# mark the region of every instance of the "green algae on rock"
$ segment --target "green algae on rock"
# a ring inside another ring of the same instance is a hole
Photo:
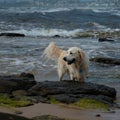
[[[78,101],[72,104],[69,105],[82,108],[95,109],[100,109],[105,110],[109,110],[109,106],[107,104],[100,102],[96,100],[88,99],[83,99],[85,98],[81,99]]]
[[[96,100],[84,98],[80,99],[77,101],[73,103],[67,104],[62,103],[57,100],[53,98],[51,98],[50,101],[51,105],[52,104],[62,105],[60,104],[65,105],[69,107],[80,108],[94,109],[99,109],[107,111],[109,110],[109,106],[106,104],[102,102]]]
[[[60,117],[49,115],[45,115],[41,116],[35,117],[31,120],[70,120],[70,119],[58,118]]]
[[[28,100],[27,99],[26,97],[22,97],[18,100],[13,99],[15,98],[10,98],[8,95],[4,94],[0,94],[0,106],[7,107],[19,107],[28,106],[32,104],[32,102]]]

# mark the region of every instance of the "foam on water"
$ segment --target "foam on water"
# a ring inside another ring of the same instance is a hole
[[[98,13],[108,13],[112,15],[120,16],[120,10],[118,9],[109,8],[109,9],[104,8],[102,9],[94,9],[96,8],[92,9],[93,12]]]
[[[56,35],[64,37],[77,37],[77,36],[81,31],[92,30],[108,31],[109,30],[119,29],[120,27],[119,19],[120,15],[120,11],[119,9],[111,8],[99,8],[89,7],[89,5],[85,7],[78,6],[68,7],[63,6],[55,7],[57,6],[52,7],[48,7],[48,6],[44,8],[38,7],[34,7],[32,6],[28,8],[29,7],[16,7],[6,8],[4,12],[0,10],[0,17],[1,15],[0,22],[0,32],[4,31],[8,32],[8,31],[12,32],[23,33],[27,35],[25,36],[36,36],[51,37]]]
[[[6,31],[10,33],[12,32],[13,34],[14,32],[17,33],[21,33],[26,35],[27,36],[34,36],[49,37],[53,37],[57,35],[61,37],[76,37],[77,35],[77,33],[82,32],[84,31],[81,29],[70,30],[70,31],[62,29],[46,29],[42,28],[40,29],[26,30],[25,29],[10,31]]]
[[[90,32],[91,36],[92,34],[93,36],[94,32],[99,32],[97,33],[102,32],[119,32],[120,30],[119,28],[114,29],[108,28],[106,26],[98,24],[99,23],[86,23],[88,24],[92,24],[92,27],[94,27],[94,29],[90,31],[89,29],[85,30],[81,29],[68,30],[62,29],[51,29],[53,28],[49,29],[42,28],[40,29],[35,29],[29,30],[23,29],[10,31],[6,31],[4,32],[13,33],[19,33],[27,35],[25,36],[40,37],[80,37],[78,36],[82,33],[83,35],[87,33],[85,32]],[[3,32],[5,31],[1,31],[1,33]]]
[[[115,43],[104,43],[98,42],[98,40],[97,39],[85,38],[74,39],[70,38],[51,38],[31,37],[17,38],[13,37],[13,38],[6,37],[2,37],[0,47],[5,51],[7,51],[7,54],[3,55],[5,54],[0,53],[0,69],[0,74],[9,74],[25,72],[30,72],[34,74],[36,78],[36,80],[56,80],[58,79],[57,72],[57,63],[56,63],[52,61],[47,61],[46,58],[43,58],[42,54],[44,50],[52,40],[53,41],[61,48],[63,48],[66,50],[70,47],[74,46],[79,47],[86,51],[88,54],[90,58],[97,56],[114,57],[112,58],[119,56],[119,43],[113,42]],[[111,70],[114,70],[112,66],[111,69],[108,69],[108,65],[106,68],[104,67],[105,71],[106,69],[105,73],[101,72],[104,69],[100,67],[102,66],[97,66],[97,68],[95,62],[93,65],[91,62],[90,69],[90,76],[92,73],[92,78],[95,77],[103,78],[102,77],[102,75],[105,75],[105,76],[110,75],[114,77],[118,75],[119,71],[114,75],[111,74]],[[14,45],[9,42],[5,42],[8,41],[12,41],[10,40],[14,40],[14,44],[17,46],[21,44],[22,48],[14,47],[12,46]],[[11,51],[16,51],[18,53],[13,52]],[[115,54],[117,50],[118,50],[117,54]],[[116,69],[116,70],[117,71],[119,68]],[[108,73],[106,73],[106,72],[110,72]],[[22,52],[19,51],[21,50]],[[3,45],[4,43],[4,47]],[[100,77],[99,75],[100,73]]]

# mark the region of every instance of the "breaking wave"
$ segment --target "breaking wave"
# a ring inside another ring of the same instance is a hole
[[[41,28],[43,29],[37,29],[29,30],[21,29],[21,30],[7,31],[8,32],[21,33],[26,35],[27,36],[31,36],[36,37],[40,36],[41,37],[52,37],[56,36],[63,37],[76,37],[76,34],[83,31],[84,30],[79,29],[67,31],[68,30],[58,29],[47,29]]]
[[[6,31],[4,32],[14,33],[18,33],[25,34],[25,36],[36,37],[66,37],[64,38],[70,37],[74,37],[72,38],[77,37],[96,37],[100,35],[104,35],[113,36],[111,37],[116,36],[116,37],[119,36],[120,38],[120,29],[112,29],[108,28],[104,29],[102,29],[106,27],[102,26],[99,25],[100,28],[103,28],[100,30],[93,30],[89,31],[91,30],[86,31],[82,29],[69,30],[59,29],[47,29],[43,28],[39,29],[25,30],[25,29],[10,31]],[[94,23],[95,25],[97,24],[95,23]]]

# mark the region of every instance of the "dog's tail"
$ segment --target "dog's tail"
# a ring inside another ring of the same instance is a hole
[[[47,58],[52,60],[57,61],[57,59],[58,59],[60,55],[63,50],[61,49],[57,46],[56,45],[54,42],[51,42],[48,46],[44,51],[45,58],[46,56]]]

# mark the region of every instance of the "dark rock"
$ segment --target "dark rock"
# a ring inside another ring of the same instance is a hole
[[[32,102],[33,103],[41,103],[39,102],[46,103],[50,103],[47,98],[40,96],[28,96],[27,99],[28,100]]]
[[[61,102],[66,103],[70,103],[78,101],[81,98],[87,98],[96,100],[109,104],[113,104],[114,100],[116,96],[116,91],[115,89],[104,85],[100,85],[92,83],[85,83],[81,84],[80,82],[70,81],[47,81],[43,82],[40,82],[36,85],[32,87],[29,91],[29,94],[36,96],[41,96],[47,98],[48,100],[52,98],[53,98]]]
[[[60,35],[55,35],[52,37],[60,37]]]
[[[120,65],[120,59],[111,58],[101,57],[97,57],[95,58],[91,58],[90,61],[94,61],[95,62],[108,64],[115,65]]]
[[[23,73],[19,75],[14,75],[4,76],[0,76],[0,93],[12,93],[13,91],[20,90],[27,90],[32,87],[32,86],[36,84],[36,82],[33,75],[29,73]]]
[[[24,117],[19,116],[6,113],[1,113],[0,111],[0,120],[32,120]]]
[[[14,96],[26,96],[27,95],[27,91],[23,90],[15,90],[17,91],[13,91],[12,94]]]
[[[96,117],[101,117],[101,115],[100,114],[96,114]]]
[[[107,42],[105,41],[109,42],[113,42],[116,41],[108,38],[99,38],[99,42]]]
[[[78,100],[78,96],[76,97],[71,95],[63,94],[59,94],[57,95],[52,95],[48,96],[48,99],[52,99],[51,98],[56,100],[60,102],[68,104],[76,102]],[[82,96],[82,98],[83,98],[83,97]]]
[[[56,117],[58,116],[45,115],[41,115],[43,116],[38,116],[31,119],[34,120],[65,120],[67,119],[61,118]]]
[[[13,37],[25,37],[25,34],[17,33],[0,33],[0,36],[4,36]]]
[[[54,99],[60,102],[67,103],[72,103],[78,101],[79,99],[86,98],[96,100],[105,103],[109,105],[113,105],[116,97],[116,90],[113,88],[103,85],[101,85],[93,83],[83,83],[81,84],[80,82],[68,80],[64,81],[47,81],[36,83],[36,82],[33,75],[29,73],[23,73],[19,75],[1,76],[0,77],[0,93],[4,93],[9,94],[12,98],[20,100],[18,99],[22,96],[27,96],[27,100],[28,99],[33,103],[43,102],[44,103],[50,103],[50,99]]]

